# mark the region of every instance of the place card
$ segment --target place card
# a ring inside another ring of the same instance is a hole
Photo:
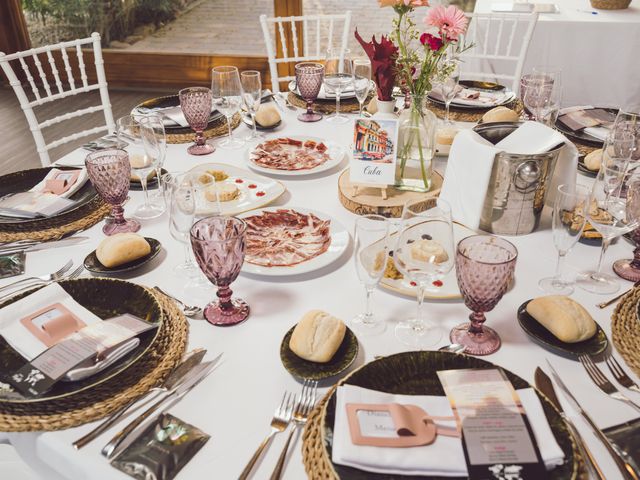
[[[353,121],[353,147],[350,165],[350,183],[381,187],[394,184],[397,158],[398,120],[392,119],[358,118]]]
[[[514,480],[543,479],[548,477],[547,472],[518,394],[500,369],[460,369],[437,372],[453,411],[462,430],[464,452],[470,479],[498,479],[509,478]]]

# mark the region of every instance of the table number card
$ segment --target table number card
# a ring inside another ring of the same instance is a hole
[[[354,122],[353,133],[353,148],[350,169],[350,181],[355,184],[363,184],[381,187],[395,183],[395,175],[397,155],[398,121],[393,119],[356,118]]]
[[[456,417],[462,428],[463,446],[470,479],[521,480],[539,480],[548,478],[547,472],[519,397],[502,371],[498,369],[462,369],[458,370],[439,371],[438,375]]]

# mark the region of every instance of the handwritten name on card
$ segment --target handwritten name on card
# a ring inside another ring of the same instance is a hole
[[[395,175],[397,155],[398,121],[390,119],[356,118],[353,124],[353,146],[350,167],[350,182],[355,183],[389,185],[395,183]]]

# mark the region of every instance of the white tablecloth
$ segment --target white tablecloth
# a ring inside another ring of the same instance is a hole
[[[640,106],[640,67],[638,61],[640,46],[640,0],[632,0],[630,7],[624,10],[593,10],[588,0],[533,0],[533,3],[556,3],[560,12],[552,14],[540,14],[530,45],[522,74],[530,72],[535,65],[555,66],[562,69],[563,93],[562,105],[567,106],[588,104],[602,106],[623,107]],[[503,0],[477,0],[474,12],[490,14],[492,3],[510,3]]]
[[[242,274],[232,285],[233,292],[251,304],[251,316],[245,323],[229,328],[215,327],[202,320],[191,320],[190,347],[206,347],[212,356],[224,351],[224,363],[170,412],[209,433],[212,438],[179,475],[177,479],[236,478],[262,439],[269,431],[269,422],[285,388],[298,392],[301,385],[286,372],[279,359],[279,347],[284,334],[309,309],[322,308],[347,321],[363,310],[364,291],[358,282],[352,258],[348,255],[338,263],[317,273],[294,278],[265,279]],[[516,310],[523,302],[542,293],[537,286],[538,279],[553,274],[557,255],[552,241],[547,212],[545,227],[531,235],[509,238],[519,249],[515,286],[488,316],[488,324],[500,333],[504,345],[498,352],[485,358],[533,382],[534,369],[539,365],[548,371],[544,358],[550,359],[572,390],[602,428],[634,417],[632,409],[604,396],[590,381],[579,363],[556,356],[533,343],[517,324]],[[92,424],[58,432],[8,434],[9,439],[28,464],[48,480],[63,479],[127,479],[125,475],[111,467],[98,452],[114,432],[115,428],[79,452],[72,449],[71,442],[96,426]],[[356,216],[341,206],[337,192],[337,178],[343,166],[314,177],[283,180],[289,193],[280,198],[278,205],[310,207],[332,215],[351,230]],[[184,281],[172,273],[173,267],[182,261],[183,247],[169,236],[166,216],[144,223],[140,233],[162,240],[166,253],[148,269],[127,277],[138,284],[157,285],[188,302],[204,301],[184,291]],[[360,351],[356,367],[378,356],[410,350],[395,339],[394,326],[397,321],[413,314],[416,300],[378,289],[373,298],[374,309],[387,323],[387,330],[380,336],[360,338]],[[99,224],[82,234],[92,237],[91,244],[28,254],[28,275],[43,274],[56,269],[71,257],[77,264],[104,238]],[[188,156],[185,145],[170,145],[165,166],[170,171],[187,169],[204,162],[219,162],[246,168],[245,152],[218,149],[214,154],[204,157]],[[346,145],[350,144],[351,130],[349,126],[333,126],[325,121],[309,124],[298,123],[293,112],[287,112],[283,123],[287,135],[302,134],[332,139]],[[461,300],[453,301],[427,301],[427,314],[447,330],[466,320],[469,312]],[[609,480],[620,478],[615,464],[578,416],[576,421]],[[566,268],[571,271],[594,267],[599,251],[598,247],[578,244],[568,258]],[[610,334],[610,316],[614,306],[602,311],[594,307],[601,297],[577,290],[573,297],[587,307],[604,329]],[[278,435],[253,478],[268,478],[284,443],[284,435]],[[298,442],[286,466],[285,479],[305,478]],[[606,265],[609,271],[612,260],[631,255],[631,246],[624,239],[609,248]],[[130,214],[141,201],[141,193],[133,191],[125,212]],[[62,160],[69,163],[81,162],[87,153],[77,150]],[[243,125],[235,132],[243,136],[248,130]],[[212,300],[215,291],[211,287],[207,297]],[[442,171],[445,163],[439,159],[438,168]],[[628,288],[629,282],[621,281],[622,288]],[[445,335],[440,345],[450,343]],[[640,395],[629,393],[638,401]]]

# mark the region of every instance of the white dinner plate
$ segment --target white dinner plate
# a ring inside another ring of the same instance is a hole
[[[242,272],[263,276],[272,277],[277,277],[303,274],[315,271],[327,266],[337,261],[343,254],[349,245],[350,235],[344,226],[334,218],[324,213],[312,209],[300,208],[293,206],[283,206],[281,207],[270,207],[244,213],[238,218],[244,218],[262,213],[266,211],[289,210],[294,210],[301,213],[308,214],[312,213],[322,220],[330,220],[330,232],[331,242],[327,250],[323,253],[307,261],[288,267],[279,266],[273,267],[268,267],[249,263],[245,261],[242,267]]]
[[[333,94],[327,94],[324,83],[323,83],[320,89],[317,99],[320,100],[335,100],[337,95]],[[343,91],[340,98],[343,100],[355,98],[355,91],[352,86],[345,91]],[[288,86],[289,91],[294,93],[299,96],[301,96],[296,86],[295,81],[291,81]]]
[[[234,183],[238,188],[240,193],[236,199],[220,203],[223,215],[234,215],[265,206],[271,203],[281,196],[286,190],[285,186],[279,181],[262,176],[248,170],[224,164],[212,163],[198,165],[190,170],[190,172],[203,173],[209,170],[216,170],[223,171],[230,177],[219,183]],[[197,215],[208,215],[217,213],[217,211],[200,207],[196,212]]]
[[[463,298],[458,287],[456,276],[455,265],[450,272],[442,279],[442,285],[437,292],[425,291],[425,298],[436,299],[452,299]],[[411,286],[409,280],[405,278],[396,280],[384,276],[379,284],[383,288],[403,295],[417,297],[417,291],[416,287]],[[471,235],[475,235],[476,232],[460,224],[453,222],[453,230],[455,246],[461,240]],[[392,234],[393,241],[391,245],[394,245],[396,233]]]
[[[293,136],[274,136],[263,139],[260,143],[278,138],[289,138],[303,142],[309,140],[315,141],[317,143],[324,143],[327,147],[327,152],[330,158],[324,163],[312,169],[298,170],[283,170],[264,167],[255,163],[252,159],[252,153],[257,144],[254,144],[248,148],[245,155],[249,167],[257,172],[274,175],[289,176],[300,176],[314,174],[329,170],[338,165],[342,162],[345,156],[345,148],[334,142],[311,136],[291,135]]]

